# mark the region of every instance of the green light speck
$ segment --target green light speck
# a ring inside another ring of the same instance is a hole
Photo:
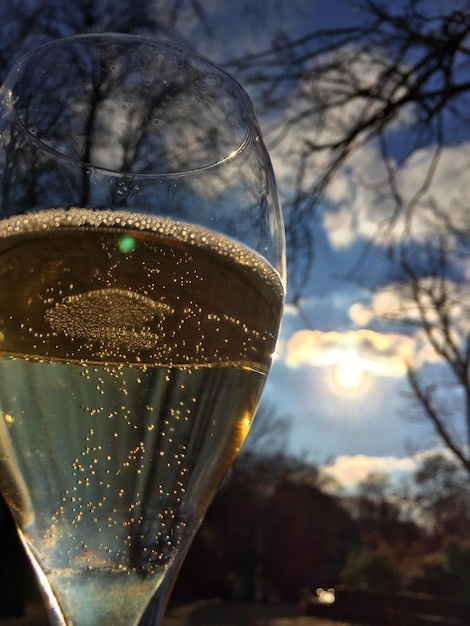
[[[123,253],[130,253],[134,251],[136,244],[136,240],[131,236],[127,235],[120,238],[118,246],[120,251]]]

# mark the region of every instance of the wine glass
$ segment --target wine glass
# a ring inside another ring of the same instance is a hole
[[[10,72],[2,88],[0,142],[0,485],[47,599],[52,623],[79,626],[128,626],[159,621],[184,556],[210,502],[246,435],[274,354],[284,298],[284,244],[282,220],[272,170],[248,96],[233,79],[213,63],[182,47],[129,35],[95,34],[76,36],[50,42],[24,56]]]

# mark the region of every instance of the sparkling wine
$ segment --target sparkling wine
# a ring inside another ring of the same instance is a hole
[[[0,483],[28,550],[47,577],[65,615],[80,612],[82,624],[113,624],[113,615],[106,615],[109,597],[133,625],[178,553],[185,550],[210,501],[246,435],[274,350],[283,300],[283,288],[277,273],[257,254],[228,239],[204,229],[171,220],[126,213],[72,209],[44,211],[0,221]]]

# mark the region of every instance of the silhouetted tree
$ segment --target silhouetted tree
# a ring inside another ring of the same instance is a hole
[[[470,564],[470,545],[467,539],[451,537],[444,537],[441,545],[437,548],[429,550],[422,555],[420,560],[416,559],[414,564],[405,572],[405,584],[407,589],[414,591],[442,596],[465,603],[468,601],[468,591]]]
[[[381,472],[371,472],[358,485],[357,508],[358,506],[357,517],[358,520],[366,520],[369,522],[375,522],[384,523],[396,520],[399,516],[399,511],[396,505],[393,504],[389,492],[389,483],[387,475]]]
[[[201,597],[221,597],[240,600],[272,600],[297,601],[320,585],[332,585],[336,583],[349,551],[358,545],[358,534],[355,524],[336,498],[322,492],[316,482],[317,471],[313,467],[309,480],[306,466],[299,474],[296,460],[278,456],[270,460],[283,470],[277,470],[268,482],[266,473],[259,475],[255,464],[238,468],[216,496],[190,549],[175,588],[175,599]],[[204,576],[197,575],[202,563],[204,568]]]
[[[341,582],[350,586],[373,591],[392,593],[400,589],[403,578],[399,560],[394,552],[392,547],[386,544],[382,544],[374,547],[365,546],[353,551],[349,554],[344,568],[341,573]]]
[[[416,502],[421,509],[431,530],[435,533],[448,536],[458,534],[465,538],[470,518],[470,489],[468,483],[468,476],[460,464],[441,453],[437,453],[424,458],[415,475],[417,489]]]
[[[450,219],[463,221],[458,230],[436,212],[428,240],[420,245],[404,240],[396,250],[395,260],[398,276],[376,298],[373,309],[377,318],[396,325],[405,334],[414,335],[417,347],[415,358],[408,358],[407,368],[412,414],[428,423],[439,440],[451,453],[468,475],[470,471],[470,329],[468,323],[470,309],[470,293],[468,283],[469,252],[465,226],[465,209],[455,210]]]
[[[312,217],[318,207],[335,212],[335,194],[330,194],[332,186],[350,170],[356,156],[366,148],[373,148],[376,162],[382,163],[373,180],[367,171],[359,171],[349,182],[354,188],[362,187],[375,196],[377,217],[375,231],[371,223],[368,236],[386,247],[412,226],[420,200],[432,186],[434,173],[444,146],[456,145],[458,124],[465,127],[470,82],[464,68],[469,56],[468,38],[470,29],[469,2],[465,0],[444,5],[420,0],[406,0],[398,5],[370,0],[355,3],[360,18],[354,26],[311,33],[296,40],[286,38],[264,51],[234,60],[227,66],[242,77],[244,83],[251,86],[256,105],[273,120],[265,129],[273,154],[278,150],[292,165],[292,176],[284,199],[292,273],[291,292],[293,297],[301,293],[303,283],[311,269],[312,251],[311,247]],[[429,149],[431,155],[411,197],[406,197],[400,185],[400,175],[408,165],[410,157],[423,149]],[[362,230],[365,244],[367,234]]]
[[[320,586],[330,587],[337,584],[340,572],[350,551],[358,545],[358,535],[356,526],[344,509],[335,498],[323,492],[315,484],[295,479],[287,479],[279,483],[265,510],[263,535],[265,586],[270,593],[286,601],[298,601]]]

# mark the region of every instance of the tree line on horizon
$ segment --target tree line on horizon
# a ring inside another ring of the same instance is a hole
[[[284,454],[281,445],[276,451],[252,450],[243,451],[213,502],[189,551],[176,584],[172,602],[177,603],[204,598],[222,598],[228,601],[303,602],[314,597],[316,588],[334,588],[339,585],[374,592],[417,592],[442,596],[455,601],[467,601],[470,578],[470,541],[467,534],[470,521],[470,486],[465,472],[446,452],[437,452],[428,454],[407,480],[395,486],[384,473],[371,472],[351,494],[323,474],[315,464]]]

